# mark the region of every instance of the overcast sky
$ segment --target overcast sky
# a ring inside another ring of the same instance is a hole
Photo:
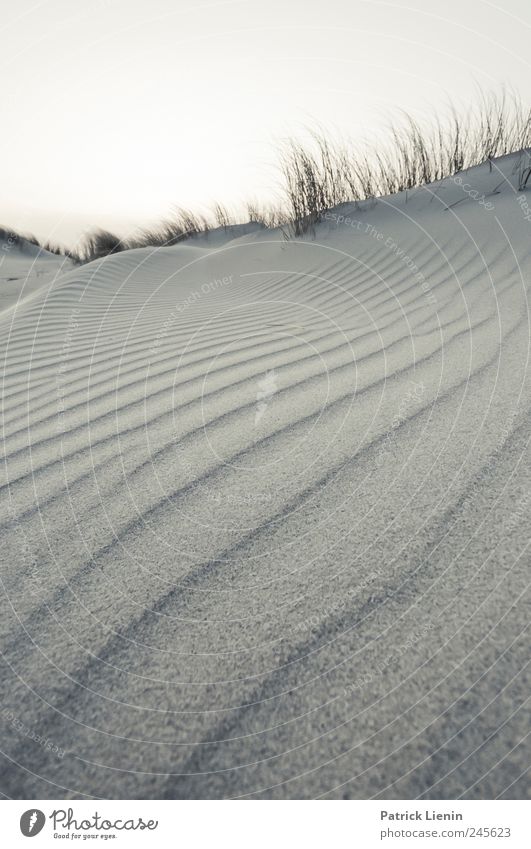
[[[420,117],[445,108],[450,96],[457,104],[470,102],[478,84],[487,90],[506,83],[525,96],[530,78],[531,3],[527,0],[406,0],[213,0],[36,0],[0,1],[0,60],[2,87],[0,149],[2,154],[0,223],[70,242],[89,226],[98,224],[125,232],[133,223],[144,224],[168,213],[174,204],[200,208],[218,199],[234,207],[247,198],[270,198],[275,190],[274,143],[315,120],[339,134],[364,138],[382,132],[387,116],[402,107]]]

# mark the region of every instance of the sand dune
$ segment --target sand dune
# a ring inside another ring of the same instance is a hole
[[[9,797],[199,798],[212,797],[311,798],[511,798],[524,796],[528,540],[530,407],[528,294],[531,265],[531,229],[519,184],[524,159],[513,155],[420,190],[331,210],[306,238],[286,240],[281,232],[239,229],[165,249],[128,251],[76,269],[50,257],[7,256],[0,270],[3,379],[3,466],[1,510],[3,609],[0,621],[4,684],[2,792]]]

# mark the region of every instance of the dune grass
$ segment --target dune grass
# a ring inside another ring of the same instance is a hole
[[[531,109],[524,107],[519,98],[502,94],[481,95],[474,109],[461,116],[453,108],[445,122],[437,118],[426,128],[406,113],[399,123],[389,126],[386,145],[353,146],[350,142],[334,143],[322,131],[310,133],[310,145],[291,139],[282,151],[281,162],[287,206],[292,229],[295,235],[301,235],[316,223],[324,211],[343,202],[364,200],[393,194],[438,181],[502,155],[528,149],[531,145]]]
[[[40,247],[38,239],[33,234],[23,234],[16,231],[11,228],[0,226],[0,243],[2,246],[2,250],[6,251],[6,252],[13,248],[13,249],[22,250],[24,246],[24,243],[29,243],[34,245]]]
[[[479,94],[475,107],[461,115],[451,107],[445,120],[436,119],[426,126],[406,114],[388,126],[385,143],[355,146],[352,142],[336,142],[323,130],[309,132],[306,142],[291,137],[279,150],[279,168],[282,179],[281,198],[277,204],[248,203],[244,214],[236,216],[221,204],[216,204],[208,217],[178,207],[172,216],[125,239],[105,230],[97,229],[86,235],[76,250],[68,250],[58,245],[47,243],[42,248],[84,264],[129,249],[147,247],[168,247],[210,232],[214,228],[226,228],[239,223],[253,222],[267,228],[281,228],[286,236],[300,236],[311,230],[325,212],[340,203],[353,202],[389,195],[438,181],[502,155],[531,148],[531,108],[525,107],[519,98],[502,89],[501,93]],[[0,234],[10,234],[39,246],[37,239],[0,228]],[[520,180],[524,186],[531,181],[531,168]]]
[[[42,250],[63,257],[69,257],[70,253],[68,249],[61,244],[48,241],[41,243],[33,234],[21,233],[11,228],[0,226],[0,249],[7,253],[12,249],[20,251],[24,250],[24,245],[29,243]],[[78,261],[77,254],[73,256]]]

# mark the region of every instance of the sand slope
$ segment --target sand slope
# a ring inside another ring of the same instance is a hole
[[[425,189],[331,211],[306,239],[286,241],[281,232],[237,231],[211,241],[127,252],[71,271],[29,258],[19,269],[17,297],[0,303],[3,390],[2,547],[2,791],[7,797],[264,797],[510,798],[525,795],[527,577],[531,480],[529,461],[531,382],[529,378],[531,227],[518,185],[526,161],[513,155]]]

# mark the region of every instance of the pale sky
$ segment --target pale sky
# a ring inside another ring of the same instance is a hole
[[[124,233],[133,226],[153,222],[178,205],[201,209],[217,200],[235,208],[247,199],[271,199],[277,188],[274,143],[316,121],[342,136],[361,138],[381,133],[388,117],[403,108],[420,117],[445,109],[450,98],[459,105],[471,102],[478,84],[488,91],[505,83],[526,97],[530,79],[531,3],[527,0],[405,0],[206,0],[16,0],[0,0],[1,134],[0,223],[71,243],[86,229],[98,224]]]

